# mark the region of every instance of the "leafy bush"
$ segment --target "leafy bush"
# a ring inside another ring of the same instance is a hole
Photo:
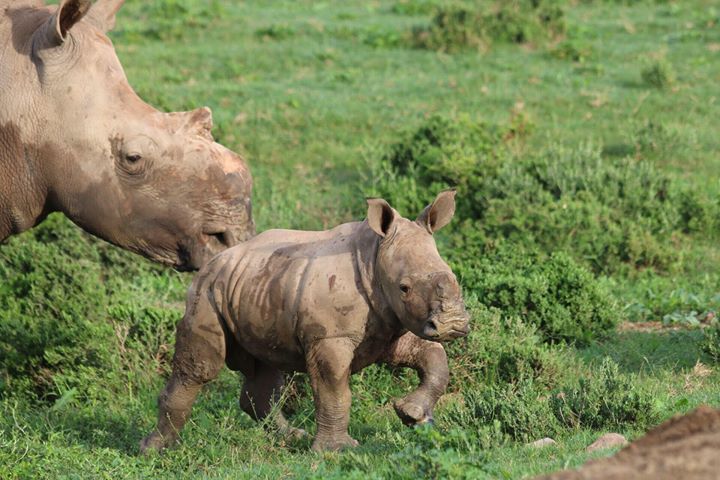
[[[454,251],[451,256],[451,262],[463,285],[475,294],[485,306],[499,309],[506,315],[521,317],[525,323],[535,326],[542,335],[544,341],[553,342],[567,341],[583,344],[606,333],[614,327],[619,316],[619,311],[607,292],[591,273],[579,265],[568,255],[560,252],[551,254],[548,258],[519,248],[503,247],[489,252],[483,256],[478,256],[461,248]]]
[[[514,123],[505,128],[461,118],[431,117],[428,121],[404,136],[374,167],[375,193],[387,198],[402,211],[418,211],[427,201],[426,195],[451,186],[457,187],[459,200],[453,245],[473,249],[472,255],[483,256],[489,244],[507,241],[548,254],[562,249],[595,272],[605,274],[632,269],[654,268],[659,271],[671,271],[679,261],[677,243],[679,235],[700,231],[718,233],[718,201],[662,172],[650,163],[630,157],[609,159],[603,157],[598,146],[587,144],[574,148],[552,144],[543,151],[531,154],[514,153],[522,147],[522,137]]]
[[[0,396],[28,396],[36,400],[52,402],[71,392],[95,398],[108,398],[115,388],[122,388],[122,382],[112,383],[109,379],[135,369],[138,364],[146,367],[140,371],[152,375],[167,368],[176,324],[182,311],[178,302],[172,306],[136,305],[138,291],[153,294],[153,298],[177,301],[184,293],[184,281],[163,269],[87,235],[60,215],[52,215],[32,231],[13,238],[0,249],[0,277],[9,280],[0,284]],[[160,289],[163,294],[157,294],[148,288]],[[133,285],[142,281],[145,285]]]
[[[668,87],[675,83],[676,75],[672,64],[663,58],[647,60],[641,71],[641,79],[646,85],[654,88],[663,89]]]
[[[464,392],[464,405],[451,407],[447,413],[448,421],[454,424],[469,426],[482,430],[489,427],[504,436],[513,440],[526,442],[534,439],[552,435],[557,432],[559,426],[556,419],[551,410],[547,400],[548,394],[530,380],[524,380],[516,384],[510,383],[506,384],[482,385]]]
[[[0,277],[10,280],[0,285],[0,377],[4,380],[5,388],[0,388],[0,396],[15,391],[32,391],[40,398],[53,398],[57,381],[67,372],[71,376],[73,369],[101,369],[107,365],[113,332],[108,322],[104,322],[107,303],[107,293],[103,285],[98,252],[89,247],[88,239],[76,228],[67,226],[60,217],[52,217],[31,233],[13,239],[0,250]]]
[[[518,0],[495,2],[477,0],[472,2],[454,3],[438,7],[429,25],[415,28],[412,33],[413,45],[419,48],[452,52],[469,48],[477,48],[488,45],[495,41],[518,43],[534,42],[557,36],[565,31],[564,12],[559,1],[551,0]]]
[[[720,322],[715,321],[715,323],[704,330],[703,335],[702,347],[705,352],[717,362],[720,362]]]
[[[650,393],[634,384],[634,378],[620,373],[617,364],[609,358],[605,358],[598,372],[593,375],[580,378],[577,385],[565,388],[551,397],[550,405],[558,421],[567,427],[605,429],[630,426],[641,429],[653,424],[659,417],[659,407]]]
[[[579,63],[584,63],[593,57],[593,50],[590,43],[572,39],[565,39],[557,44],[550,50],[550,54],[554,57],[563,60],[568,60]]]
[[[562,346],[552,347],[545,343],[543,335],[536,326],[525,322],[519,317],[506,315],[496,308],[488,308],[476,300],[473,295],[467,298],[468,308],[472,314],[471,332],[466,340],[450,343],[446,347],[454,365],[450,389],[458,389],[461,385],[474,384],[485,385],[515,383],[530,380],[543,387],[553,388],[561,383],[567,371],[571,370],[573,360]]]
[[[145,38],[164,40],[175,40],[183,38],[195,29],[208,27],[212,23],[223,17],[225,8],[219,0],[212,0],[205,2],[200,2],[192,0],[157,0],[150,2],[138,2],[130,4],[125,8],[132,10],[133,16],[127,15],[128,18],[135,18],[135,21],[119,24],[115,35],[141,40]]]
[[[255,35],[261,38],[266,39],[284,40],[295,36],[296,32],[294,28],[289,25],[285,24],[274,24],[264,27],[260,28],[255,31]]]
[[[390,8],[391,12],[400,15],[424,15],[432,13],[438,6],[440,2],[437,0],[399,0]]]

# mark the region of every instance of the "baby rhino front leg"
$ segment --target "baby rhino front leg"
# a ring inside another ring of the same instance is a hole
[[[421,339],[413,334],[408,332],[397,339],[390,347],[382,360],[391,366],[408,367],[417,371],[420,377],[420,386],[413,392],[395,402],[393,407],[403,423],[407,425],[416,425],[433,422],[433,410],[437,401],[444,393],[449,381],[449,372],[447,358],[444,348],[441,344]]]
[[[349,386],[351,367],[355,347],[350,340],[342,338],[318,340],[309,350],[306,357],[307,369],[310,379],[315,402],[317,431],[312,447],[316,451],[329,450],[339,450],[346,447],[354,447],[358,445],[357,441],[350,437],[348,431],[351,401],[351,392]]]

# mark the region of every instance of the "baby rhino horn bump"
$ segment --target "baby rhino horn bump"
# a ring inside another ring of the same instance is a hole
[[[450,189],[439,193],[433,203],[427,206],[417,219],[417,223],[424,227],[432,234],[447,225],[451,220],[455,213],[455,200],[456,190]]]

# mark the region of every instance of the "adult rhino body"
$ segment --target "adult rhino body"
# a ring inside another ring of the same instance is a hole
[[[213,141],[211,111],[205,107],[191,112],[163,113],[143,102],[131,88],[106,32],[114,25],[116,13],[124,0],[62,0],[58,6],[44,6],[42,2],[29,0],[0,0],[0,241],[35,226],[51,212],[60,211],[85,230],[120,247],[139,253],[151,260],[183,270],[195,270],[220,251],[254,235],[251,207],[252,176],[241,157]]]
[[[397,413],[406,425],[430,422],[434,405],[446,388],[449,375],[445,351],[440,343],[467,335],[469,327],[460,287],[448,265],[439,256],[432,234],[451,220],[455,209],[454,192],[444,192],[414,221],[403,218],[383,200],[369,199],[368,221],[345,224],[325,232],[270,230],[213,258],[200,272],[189,291],[185,316],[178,328],[172,376],[159,400],[158,428],[142,442],[142,450],[162,448],[172,443],[185,423],[200,386],[216,377],[224,364],[243,373],[246,379],[240,398],[241,408],[257,420],[270,416],[279,430],[295,435],[299,434],[273,406],[281,393],[284,371],[308,372],[313,391],[318,431],[312,448],[329,451],[358,444],[348,433],[350,409],[349,376],[375,362],[414,368],[420,373],[421,383],[417,390],[395,403]]]

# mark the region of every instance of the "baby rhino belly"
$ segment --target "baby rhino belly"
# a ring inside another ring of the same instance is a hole
[[[291,283],[283,282],[282,275],[275,277],[265,278],[257,276],[244,283],[241,289],[237,289],[233,301],[234,307],[234,337],[240,347],[256,359],[285,371],[305,371],[305,358],[296,333],[297,314],[294,310],[294,296],[292,292],[297,288]]]

